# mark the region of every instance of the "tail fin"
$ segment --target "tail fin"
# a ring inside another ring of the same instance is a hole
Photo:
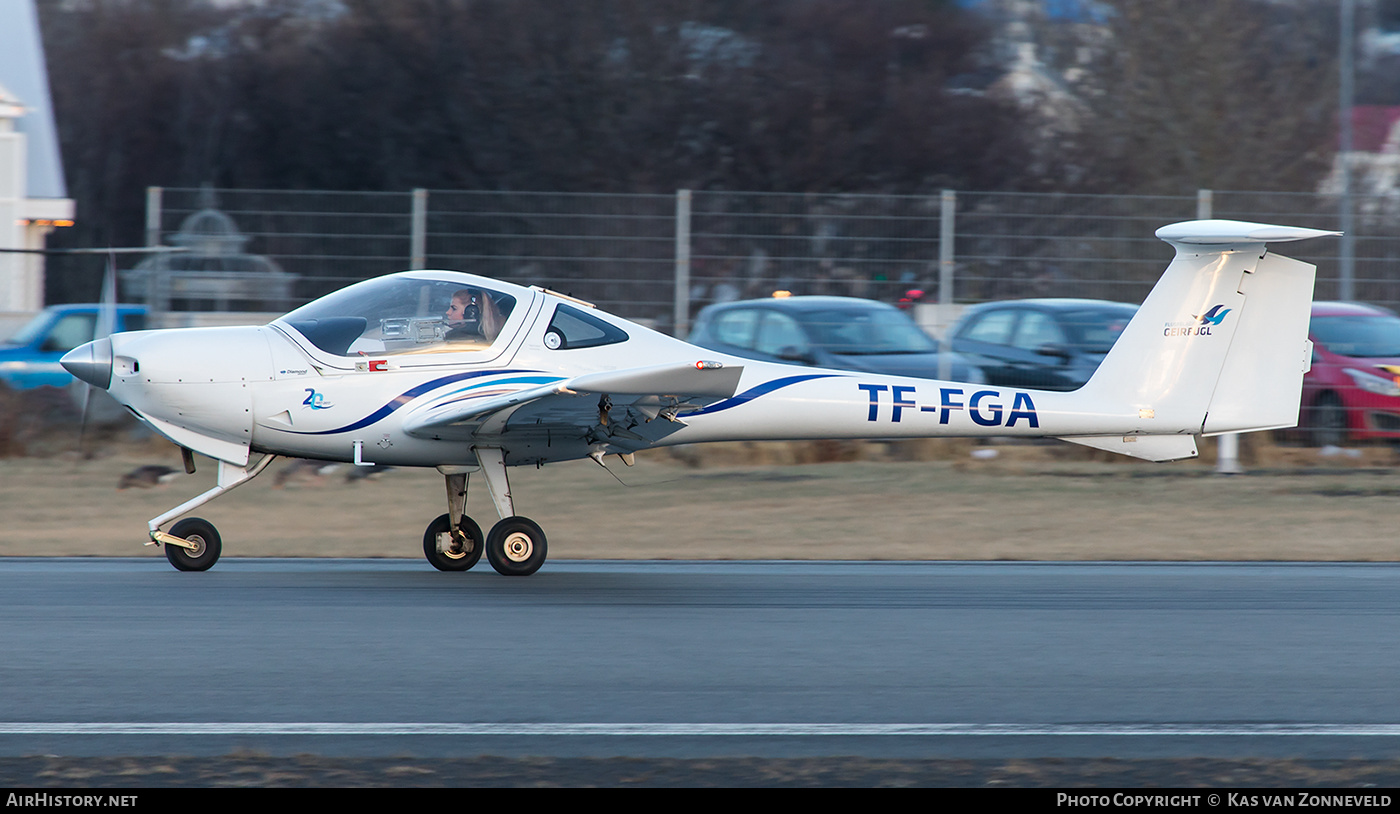
[[[1175,258],[1081,393],[1115,412],[1136,413],[1142,420],[1140,433],[1150,436],[1213,434],[1294,426],[1297,422],[1302,379],[1310,354],[1307,336],[1315,266],[1266,252],[1266,244],[1340,234],[1320,230],[1221,220],[1181,222],[1158,229],[1156,235],[1176,248]],[[1194,443],[1185,438],[1137,444],[1124,437],[1096,436],[1064,439],[1152,459],[1194,456]]]

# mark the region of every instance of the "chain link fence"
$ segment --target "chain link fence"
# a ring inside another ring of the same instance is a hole
[[[433,191],[419,193],[427,202],[425,248],[421,262],[427,267],[460,270],[524,285],[537,285],[589,301],[608,311],[652,323],[672,310],[674,288],[676,197],[668,195],[633,195]]]
[[[400,193],[153,188],[148,196],[148,245],[179,244],[191,249],[171,261],[190,270],[219,271],[221,257],[241,253],[264,257],[295,279],[288,290],[248,310],[283,311],[360,279],[414,267],[453,268],[525,285],[540,285],[590,301],[621,315],[672,331],[708,302],[772,295],[773,291],[964,304],[1030,296],[1071,296],[1139,303],[1171,257],[1171,248],[1152,237],[1160,225],[1204,216],[1337,229],[1337,200],[1312,193],[1204,192],[1197,196],[1117,196],[1040,193],[960,192],[938,196],[837,195],[683,191],[673,196],[418,190]],[[1359,198],[1353,238],[1356,299],[1400,308],[1400,202],[1387,198]],[[1338,297],[1340,241],[1312,241],[1290,248],[1289,254],[1318,265],[1318,300]],[[185,233],[200,212],[213,209],[228,216],[242,242]],[[209,301],[174,303],[196,311],[217,307]]]

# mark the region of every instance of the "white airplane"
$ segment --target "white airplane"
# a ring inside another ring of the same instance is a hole
[[[295,310],[265,326],[177,329],[112,334],[71,351],[61,362],[75,377],[107,391],[144,423],[181,447],[190,472],[193,451],[218,460],[217,486],[149,522],[149,536],[178,570],[206,570],[222,553],[219,532],[205,520],[187,517],[163,532],[161,526],[255,477],[279,456],[380,465],[434,467],[445,477],[448,511],[426,527],[424,555],[440,571],[467,571],[485,554],[501,575],[529,575],[546,561],[547,537],[537,524],[516,514],[506,468],[615,454],[630,465],[637,449],[710,441],[983,436],[1051,437],[1155,461],[1194,457],[1197,436],[1290,427],[1297,422],[1302,377],[1309,364],[1308,320],[1316,267],[1267,252],[1265,244],[1339,234],[1321,230],[1208,219],[1165,226],[1155,234],[1175,247],[1176,256],[1091,379],[1076,392],[1052,392],[764,363],[716,354],[622,319],[555,292],[449,271],[409,271],[361,281]],[[465,512],[468,475],[479,472],[499,517],[488,534]]]

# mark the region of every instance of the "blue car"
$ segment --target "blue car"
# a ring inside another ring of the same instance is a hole
[[[795,296],[714,304],[702,309],[687,340],[694,344],[740,357],[765,361],[933,379],[940,378],[980,384],[987,382],[981,371],[958,356],[940,348],[938,342],[927,335],[904,312],[887,303],[857,298],[822,296]]]
[[[991,385],[1062,391],[1075,390],[1087,382],[1137,310],[1138,306],[1101,300],[1047,298],[991,302],[969,307],[950,333],[951,348],[983,369]]]
[[[19,390],[46,386],[65,387],[74,381],[73,377],[59,365],[59,361],[63,354],[94,339],[101,306],[96,304],[54,305],[40,312],[14,336],[0,343],[0,382],[12,389]],[[145,329],[147,309],[143,306],[123,305],[117,307],[115,332]]]

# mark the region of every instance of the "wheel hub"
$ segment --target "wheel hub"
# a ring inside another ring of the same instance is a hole
[[[529,559],[533,552],[534,547],[532,538],[527,534],[519,532],[512,532],[505,540],[503,546],[505,556],[513,562],[523,562]]]
[[[447,531],[438,535],[438,549],[441,554],[451,559],[461,559],[466,557],[470,551],[465,534],[459,538]]]
[[[185,550],[189,556],[197,558],[205,552],[207,546],[203,537],[198,535],[190,535],[185,538],[191,545]]]

